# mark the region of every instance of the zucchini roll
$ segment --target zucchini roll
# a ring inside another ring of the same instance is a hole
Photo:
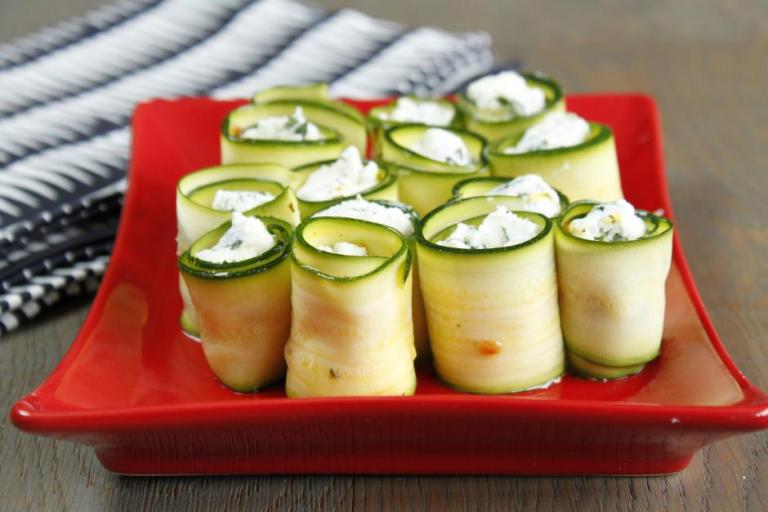
[[[315,213],[313,217],[329,217],[352,218],[377,223],[395,229],[408,239],[412,251],[415,257],[415,228],[419,221],[419,216],[411,207],[403,203],[386,200],[367,200],[359,196],[357,198],[341,202]],[[423,361],[429,357],[429,345],[423,301],[419,285],[417,261],[413,261],[413,273],[412,314],[414,330],[414,343],[418,360]]]
[[[347,218],[313,217],[303,221],[296,230],[292,261],[292,293],[293,315],[290,339],[284,351],[287,364],[286,393],[291,397],[334,396],[409,395],[415,392],[416,379],[413,361],[415,357],[411,311],[411,252],[407,240],[395,230],[375,223]]]
[[[352,198],[358,195],[371,199],[381,199],[398,200],[396,177],[388,168],[379,166],[376,161],[364,161],[356,147],[350,145],[337,159],[311,163],[294,169],[291,179],[291,185],[296,190],[301,216],[306,217],[317,211],[325,208],[338,201]]]
[[[460,127],[461,123],[457,108],[453,102],[436,98],[422,98],[414,96],[403,96],[390,103],[370,110],[368,116],[368,124],[371,130],[373,150],[373,155],[380,156],[383,140],[383,134],[387,129],[404,124],[420,124],[437,127]]]
[[[492,176],[513,177],[525,174],[537,174],[573,200],[589,199],[607,201],[623,198],[618,162],[612,130],[608,126],[587,121],[572,113],[554,113],[548,115],[523,133],[497,141],[488,147],[488,158]]]
[[[310,115],[311,119],[322,125],[330,127],[338,131],[348,145],[355,145],[363,154],[367,148],[367,125],[365,117],[360,111],[348,104],[341,101],[330,99],[327,83],[316,83],[303,86],[278,86],[258,92],[252,97],[252,103],[261,104],[285,100],[297,102],[314,113]]]
[[[485,143],[483,138],[475,134],[461,130],[429,127],[424,125],[406,124],[388,129],[384,134],[382,153],[383,163],[397,174],[399,200],[412,206],[422,216],[451,198],[453,185],[464,179],[488,174],[484,155]]]
[[[232,111],[223,121],[221,131],[221,155],[223,163],[273,163],[292,168],[312,162],[337,158],[345,147],[352,145],[365,152],[367,132],[363,119],[353,117],[329,102],[298,101],[283,99],[263,103],[244,105]]]
[[[562,90],[557,82],[538,73],[519,73],[512,71],[505,71],[500,73],[483,77],[471,83],[464,92],[457,97],[457,105],[462,115],[465,128],[486,138],[489,142],[521,134],[529,127],[541,120],[547,113],[565,111],[565,103]]]
[[[489,196],[461,199],[441,206],[423,218],[417,233],[419,269],[433,359],[436,372],[446,383],[463,391],[490,394],[506,393],[547,386],[561,377],[565,365],[558,309],[552,221],[539,213],[512,210],[522,202],[518,197]]]
[[[232,220],[205,234],[179,257],[179,267],[198,315],[203,350],[209,365],[217,377],[229,388],[242,392],[257,390],[281,378],[285,370],[283,351],[290,332],[291,312],[291,280],[289,259],[292,237],[292,227],[288,223],[274,218],[246,216],[236,211],[232,213]]]
[[[662,338],[665,304],[665,282],[671,263],[673,232],[671,221],[648,212],[635,210],[627,201],[621,201],[602,203],[587,201],[573,203],[557,222],[556,245],[562,324],[569,364],[576,373],[599,379],[621,378],[638,372],[659,353]]]
[[[550,218],[556,218],[568,206],[568,198],[563,194],[549,185],[546,181],[536,175],[522,175],[512,179],[500,177],[485,177],[471,178],[457,183],[453,190],[454,197],[458,199],[482,196],[502,196],[517,197],[521,199],[521,203],[515,209],[540,213]]]
[[[286,186],[291,175],[289,169],[273,164],[244,164],[213,167],[200,170],[184,176],[178,183],[176,194],[177,232],[177,254],[183,253],[202,235],[230,219],[233,210],[255,215],[275,217],[295,226],[299,223],[299,209],[294,191]],[[183,330],[194,337],[200,336],[196,314],[184,282],[180,278],[180,291],[184,306],[180,321]]]

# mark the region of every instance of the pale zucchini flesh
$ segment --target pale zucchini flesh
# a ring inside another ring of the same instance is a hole
[[[213,246],[230,226],[229,222],[204,235],[179,257],[179,266],[182,277],[188,289],[197,314],[203,351],[210,367],[219,380],[231,389],[242,392],[256,391],[282,378],[285,371],[283,351],[290,332],[291,312],[290,292],[291,288],[289,258],[293,228],[282,220],[260,217],[277,242],[273,248],[256,258],[229,264],[212,264],[194,257],[197,252]]]
[[[608,366],[593,362],[579,356],[569,349],[566,354],[569,369],[577,375],[589,379],[602,380],[606,381],[620,379],[634,375],[642,371],[646,363],[641,363],[636,365],[624,366]]]
[[[505,154],[504,150],[517,144],[522,134],[500,140],[488,147],[488,158],[491,175],[510,178],[525,174],[537,174],[552,186],[561,191],[572,201],[588,199],[602,201],[616,200],[623,198],[620,175],[613,133],[608,126],[590,122],[590,133],[587,141],[575,146],[545,150],[538,150],[517,154]]]
[[[572,204],[557,222],[555,237],[560,295],[560,307],[563,332],[567,349],[579,358],[575,364],[588,361],[595,365],[580,364],[580,371],[589,375],[592,368],[596,368],[594,378],[614,378],[606,375],[611,371],[618,375],[642,365],[658,356],[662,340],[665,304],[665,283],[671,263],[673,229],[670,220],[639,210],[649,230],[645,237],[632,241],[601,242],[577,238],[566,230],[570,221],[589,212],[596,203],[584,201]]]
[[[411,256],[407,241],[395,230],[373,223],[347,218],[315,217],[304,220],[297,230],[292,259],[292,293],[293,315],[290,339],[285,350],[287,365],[286,392],[289,397],[345,396],[393,396],[414,394],[416,383],[411,307]],[[320,251],[315,247],[332,245],[340,240],[365,246],[369,256],[344,256]]]
[[[458,222],[478,223],[499,205],[515,208],[520,198],[497,196],[464,199],[447,204],[433,211],[422,220],[417,236],[419,268],[434,366],[441,379],[455,388],[474,393],[495,394],[516,392],[546,385],[561,376],[564,370],[564,352],[558,312],[552,222],[540,214],[519,211],[515,213],[539,225],[542,229],[533,239],[512,247],[483,250],[457,249],[436,245],[438,241],[447,236]]]
[[[421,364],[429,359],[430,355],[430,351],[424,306],[419,284],[418,271],[418,263],[416,257],[415,237],[412,235],[408,236],[404,235],[408,239],[414,260],[412,266],[412,313],[414,336],[414,344],[417,355],[417,364]],[[419,216],[413,208],[408,205],[401,202],[385,199],[369,199],[369,201],[379,204],[388,208],[397,208],[404,212],[410,219],[413,226],[415,235],[415,229],[419,221]]]

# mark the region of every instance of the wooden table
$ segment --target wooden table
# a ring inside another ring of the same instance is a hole
[[[646,2],[534,2],[428,0],[391,2],[327,0],[318,3],[328,7],[352,6],[374,15],[417,25],[432,24],[452,29],[483,29],[490,32],[500,61],[522,59],[528,68],[545,70],[560,79],[570,91],[643,91],[654,95],[660,105],[665,133],[667,171],[680,234],[705,303],[731,355],[750,381],[768,390],[768,200],[768,94],[768,3],[724,2],[714,5],[688,0],[664,6]],[[721,442],[703,450],[684,473],[667,477],[609,478],[575,478],[314,476],[159,478],[125,478],[106,473],[88,448],[19,433],[4,419],[0,425],[0,510],[139,510],[147,507],[180,510],[225,510],[237,508],[350,509],[450,509],[591,510],[768,510],[768,434],[748,435]],[[87,313],[89,300],[83,300],[56,309],[0,341],[0,399],[3,411],[42,381],[66,350]],[[43,1],[37,0],[8,8],[19,12],[13,27],[7,20],[0,24],[0,40],[54,20]],[[69,14],[60,5],[54,15],[74,14],[95,0],[71,1]]]

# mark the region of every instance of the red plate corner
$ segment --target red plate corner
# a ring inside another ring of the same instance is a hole
[[[681,471],[700,447],[727,436],[768,428],[768,395],[752,386],[730,360],[708,317],[691,276],[679,240],[675,239],[673,268],[667,283],[667,316],[661,357],[638,376],[610,383],[598,383],[567,376],[557,386],[515,395],[487,396],[463,394],[443,386],[428,369],[420,371],[416,396],[393,398],[337,398],[288,400],[281,385],[253,395],[235,394],[218,383],[207,366],[199,346],[180,333],[177,321],[181,307],[176,285],[174,192],[177,180],[186,173],[219,162],[218,127],[225,114],[240,103],[191,98],[172,101],[157,100],[138,106],[133,119],[134,133],[128,192],[111,264],[84,325],[61,363],[39,388],[15,404],[11,412],[12,422],[22,430],[91,445],[106,469],[125,474],[284,473],[486,473],[509,474],[654,474]],[[568,108],[587,118],[609,124],[615,131],[625,193],[641,209],[671,211],[664,173],[659,120],[654,101],[641,95],[579,95],[568,97]],[[383,102],[349,102],[365,111]]]

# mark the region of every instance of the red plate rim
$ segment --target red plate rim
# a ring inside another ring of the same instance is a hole
[[[518,417],[523,413],[533,413],[545,417],[566,413],[573,418],[605,419],[612,422],[650,424],[676,422],[682,428],[699,429],[704,428],[727,431],[750,431],[768,428],[768,394],[751,384],[738,369],[726,350],[707,312],[687,263],[679,237],[675,231],[673,257],[700,320],[716,352],[744,393],[744,399],[736,404],[724,406],[660,405],[636,403],[622,403],[588,400],[552,401],[526,397],[462,395],[424,395],[409,397],[348,397],[264,400],[255,405],[250,402],[234,401],[127,407],[84,411],[48,412],[37,409],[37,393],[49,383],[57,380],[76,358],[85,339],[84,333],[91,331],[99,318],[96,314],[116,280],[118,264],[110,264],[86,319],[74,341],[56,368],[36,390],[14,404],[10,414],[12,422],[22,430],[43,434],[63,434],[177,427],[188,425],[214,425],[264,421],[289,413],[298,417],[309,415],[313,417],[338,414],[341,407],[350,402],[355,402],[355,413],[373,415],[399,412],[432,412],[471,404],[473,413],[494,412]],[[664,168],[660,118],[653,98],[645,94],[590,93],[570,95],[569,97],[616,97],[632,98],[648,104],[655,130],[660,136],[653,157],[656,164],[654,175],[665,212],[674,219]],[[113,252],[116,261],[124,250],[124,220],[134,214],[140,200],[131,191],[134,174],[129,173],[129,185]],[[385,98],[376,100],[344,100],[356,106],[367,108],[392,100]],[[139,113],[149,101],[139,105],[134,114]]]

